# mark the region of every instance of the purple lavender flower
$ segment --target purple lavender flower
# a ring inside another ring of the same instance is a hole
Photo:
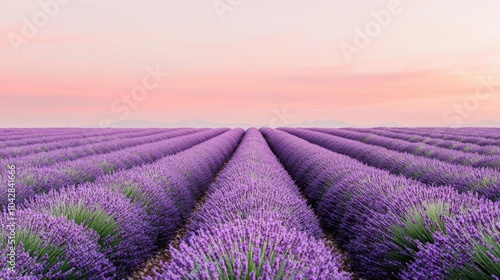
[[[485,202],[483,204],[473,209],[468,213],[461,216],[446,223],[446,234],[436,234],[434,244],[420,244],[420,251],[415,255],[415,259],[401,275],[401,279],[491,279],[500,277],[500,207],[499,203]]]
[[[331,187],[325,194],[318,205],[317,210],[318,215],[322,218],[322,222],[326,229],[336,232],[338,236],[338,241],[345,246],[351,238],[359,234],[357,227],[365,227],[366,220],[375,212],[383,214],[387,213],[391,199],[401,191],[404,191],[411,186],[415,186],[426,187],[422,184],[405,178],[392,175],[384,171],[368,170],[362,170],[358,169],[352,174],[347,176],[342,180]]]
[[[446,232],[445,222],[449,221],[444,217],[454,218],[480,206],[486,202],[469,193],[460,195],[452,189],[447,187],[428,188],[416,186],[407,188],[395,193],[392,197],[388,197],[387,213],[372,212],[367,218],[366,224],[362,225],[358,224],[352,230],[357,232],[356,238],[352,238],[346,248],[347,248],[358,270],[364,270],[367,277],[384,278],[391,277],[397,273],[413,260],[415,253],[419,251],[418,243],[434,243],[434,233],[439,232]]]
[[[16,247],[15,252],[11,254],[15,256],[15,266],[13,270],[9,269],[9,264],[8,262],[10,259],[8,255],[6,255],[12,252],[4,247],[0,247],[0,261],[2,265],[0,268],[0,279],[7,280],[38,280],[44,277],[49,278],[53,278],[57,275],[51,271],[44,272],[44,268],[48,267],[47,260],[46,256],[39,259],[36,257],[32,257],[28,252],[24,251],[22,242],[20,242],[19,246]]]
[[[31,210],[19,210],[15,222],[16,241],[22,244],[16,244],[18,252],[16,256],[16,277],[24,274],[54,279],[64,279],[68,278],[77,279],[111,279],[115,274],[115,268],[101,252],[98,244],[99,236],[94,232],[61,217],[55,217],[49,214],[37,213]],[[0,220],[2,244],[6,244],[6,233],[12,231],[9,213],[4,212]],[[2,266],[9,263],[2,262]],[[3,250],[9,248],[2,246]],[[8,269],[3,268],[6,272]]]
[[[257,220],[251,218],[243,220],[237,220],[232,223],[223,224],[208,231],[200,230],[186,242],[181,243],[179,250],[172,249],[173,262],[164,264],[164,273],[157,275],[156,279],[277,279],[350,279],[350,275],[339,270],[341,262],[339,255],[333,255],[329,249],[322,242],[310,237],[304,232],[284,227],[281,222],[269,220]]]
[[[64,217],[96,232],[100,237],[98,242],[102,247],[101,251],[112,261],[120,272],[125,272],[138,266],[144,258],[150,255],[156,247],[154,243],[154,228],[148,222],[148,216],[143,206],[131,203],[125,195],[95,185],[86,185],[78,188],[72,187],[37,196],[25,203],[25,207],[36,211]]]

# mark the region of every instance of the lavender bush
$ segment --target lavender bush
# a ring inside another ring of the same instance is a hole
[[[104,255],[97,243],[99,237],[96,233],[62,217],[55,217],[49,214],[37,213],[31,210],[25,210],[17,212],[16,229],[16,243],[17,248],[16,261],[16,273],[9,272],[6,266],[1,269],[11,279],[24,276],[42,277],[53,279],[112,279],[115,274],[115,268]],[[0,221],[1,229],[0,236],[0,244],[3,251],[10,247],[6,242],[7,231],[12,230],[6,226],[8,215],[5,211]],[[1,261],[3,267],[9,263]]]
[[[165,267],[166,272],[156,277],[160,279],[326,279],[350,279],[349,274],[339,271],[340,263],[339,255],[335,255],[322,243],[317,241],[301,231],[285,227],[282,222],[276,222],[270,219],[266,220],[257,220],[250,218],[229,223],[223,224],[208,231],[202,229],[186,243],[182,243],[179,250],[172,250],[173,262]]]
[[[63,217],[87,228],[94,230],[100,237],[98,242],[106,256],[114,263],[118,270],[124,271],[138,265],[144,257],[150,256],[155,248],[153,227],[147,222],[148,216],[143,207],[132,203],[122,194],[105,189],[98,186],[89,185],[77,188],[72,187],[57,191],[51,191],[47,194],[36,196],[28,201],[23,207],[58,217]]]
[[[441,234],[435,235],[435,244],[421,244],[419,252],[415,255],[415,259],[401,275],[401,279],[500,279],[500,207],[498,203],[485,202],[481,205],[473,209],[467,214],[460,217],[446,224],[446,234]]]

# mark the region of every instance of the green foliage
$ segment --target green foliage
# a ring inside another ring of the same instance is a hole
[[[97,208],[93,209],[89,209],[81,203],[76,204],[69,204],[61,203],[56,205],[52,205],[49,210],[56,217],[64,216],[69,220],[74,220],[78,225],[82,224],[88,228],[93,229],[100,237],[99,244],[104,247],[106,238],[110,238],[111,242],[107,244],[113,247],[117,245],[120,241],[118,227],[112,216],[107,215],[103,210]]]
[[[414,151],[414,153],[418,154],[419,153],[424,149],[424,146],[423,145],[419,145]]]
[[[424,208],[419,211],[419,209],[413,208],[409,209],[406,214],[402,217],[401,222],[403,226],[399,225],[395,225],[390,228],[393,237],[393,241],[399,248],[398,250],[390,252],[388,257],[405,263],[410,262],[413,258],[413,254],[418,251],[418,247],[412,240],[417,240],[424,244],[427,243],[434,243],[434,232],[440,231],[446,233],[445,225],[442,219],[443,216],[447,216],[449,205],[446,203],[439,202],[441,203],[427,203],[423,204]],[[422,217],[422,212],[426,216]]]
[[[46,273],[53,269],[57,264],[59,270],[64,273],[70,271],[71,268],[68,264],[68,260],[64,260],[64,246],[55,246],[46,241],[42,240],[38,234],[34,234],[25,229],[19,230],[16,230],[16,240],[15,249],[22,243],[22,249],[26,252],[39,263],[45,260],[47,262],[43,272]],[[6,247],[6,235],[4,231],[0,235],[0,245],[4,250]],[[21,272],[22,276],[26,274],[26,272]]]
[[[73,184],[77,184],[81,182],[82,181],[92,181],[93,179],[91,175],[87,174],[81,170],[80,170],[73,168],[66,168],[61,171],[64,173],[64,174],[69,176],[73,180]]]
[[[267,262],[271,266],[275,265],[275,257],[276,253],[272,246],[268,257],[266,253],[268,246],[267,240],[260,249],[259,254],[258,263],[254,262],[254,258],[253,254],[254,250],[254,246],[250,241],[246,255],[247,264],[246,262],[247,271],[240,274],[244,277],[238,278],[234,271],[236,261],[234,257],[231,253],[226,253],[226,255],[222,256],[222,260],[204,257],[206,259],[217,263],[217,267],[219,276],[219,279],[228,280],[244,280],[258,279],[262,276],[271,276],[271,275],[263,275],[263,267]],[[279,280],[286,279],[293,279],[296,271],[284,271],[285,261],[280,266],[275,275],[272,275],[273,279]],[[287,249],[284,254],[284,257],[293,260],[293,256]],[[238,267],[242,267],[241,262]],[[251,278],[253,272],[254,278]],[[236,247],[234,250],[237,251]]]
[[[29,174],[28,174],[20,178],[19,179],[20,183],[25,184],[23,185],[29,186],[33,185],[37,182],[34,176]]]
[[[99,164],[100,169],[106,174],[108,174],[112,173],[115,169],[115,165],[105,160]]]
[[[463,268],[452,270],[449,276],[450,279],[455,279],[486,280],[491,279],[491,275],[500,275],[500,263],[492,258],[500,259],[500,245],[493,236],[482,234],[482,243],[474,242],[474,248],[472,251],[472,256],[473,264],[466,264]]]
[[[483,180],[478,182],[474,183],[474,189],[476,190],[480,190],[488,186],[493,183],[494,183],[494,180],[488,177],[483,177]]]
[[[123,194],[129,199],[131,203],[137,203],[135,202],[142,204],[146,209],[147,213],[150,213],[151,207],[151,202],[146,195],[146,193],[141,191],[139,185],[130,181],[127,181],[122,184],[114,184],[107,186],[112,190],[117,191]]]

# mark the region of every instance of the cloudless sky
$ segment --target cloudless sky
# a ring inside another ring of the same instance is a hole
[[[168,0],[124,1],[72,0],[65,4],[47,5],[54,12],[42,26],[25,36],[27,22],[43,21],[43,9],[39,3],[58,3],[53,0],[0,0],[0,126],[77,126],[97,124],[105,120],[118,121],[126,119],[172,122],[190,118],[220,123],[248,123],[259,126],[268,124],[285,112],[295,117],[288,122],[336,119],[359,125],[374,125],[387,122],[395,122],[405,125],[449,125],[459,119],[463,124],[486,120],[500,121],[500,2],[493,0],[441,0],[400,0],[397,13],[385,18],[384,26],[375,23],[374,14],[387,15],[391,1],[331,0],[244,0],[232,7],[236,0]],[[149,79],[148,68],[170,74],[160,79],[158,85],[147,90],[144,100],[124,102],[122,98],[131,98],[131,92],[147,80],[153,86],[157,80]],[[365,30],[371,26],[369,42],[362,46],[355,42],[360,36],[356,29]],[[477,99],[476,90],[486,78],[492,82]],[[348,60],[344,52],[347,45],[358,49]],[[16,51],[12,42],[18,42]]]

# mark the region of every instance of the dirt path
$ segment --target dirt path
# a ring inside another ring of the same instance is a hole
[[[206,199],[206,194],[201,198],[199,199],[185,225],[177,231],[169,244],[162,248],[153,256],[144,262],[137,271],[133,273],[133,275],[128,277],[127,280],[139,280],[143,279],[148,276],[154,277],[155,275],[153,271],[154,270],[159,273],[162,273],[161,267],[161,263],[165,262],[169,262],[171,260],[170,249],[170,245],[174,248],[178,249],[180,244],[182,240],[186,235],[191,224],[192,220],[193,214],[197,212]]]

